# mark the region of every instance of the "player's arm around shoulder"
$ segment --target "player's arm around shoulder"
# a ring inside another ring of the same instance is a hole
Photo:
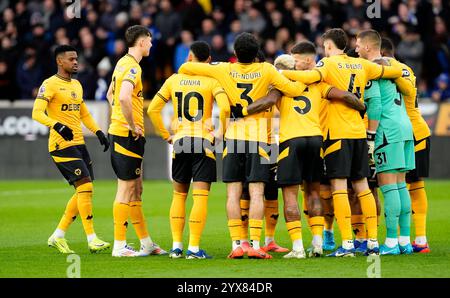
[[[211,88],[213,96],[218,106],[220,111],[219,116],[220,125],[218,130],[215,135],[215,139],[221,139],[225,133],[228,126],[231,112],[230,106],[230,102],[228,97],[222,86],[221,86],[217,80],[211,78],[212,84]]]
[[[243,108],[243,114],[244,116],[258,113],[264,111],[277,104],[281,99],[283,95],[279,90],[275,89],[271,89],[266,96],[263,97],[256,100],[248,106]]]
[[[306,85],[299,81],[292,81],[283,75],[272,65],[268,63],[264,62],[264,73],[268,75],[270,79],[270,84],[273,88],[277,89],[285,95],[289,97],[294,97],[298,96],[306,89]]]
[[[311,84],[322,81],[326,78],[327,74],[328,61],[327,58],[323,58],[317,63],[315,68],[311,70],[284,70],[280,71],[284,76],[293,81],[301,82],[308,85]]]
[[[358,111],[364,111],[365,107],[364,103],[354,94],[350,92],[342,90],[328,84],[322,82],[315,85],[319,88],[321,92],[322,98],[330,100],[338,100],[342,101],[349,107]]]
[[[207,77],[211,77],[217,79],[223,74],[223,72],[229,63],[225,62],[213,62],[209,63],[195,62],[186,62],[182,64],[177,73],[191,75],[199,75]]]

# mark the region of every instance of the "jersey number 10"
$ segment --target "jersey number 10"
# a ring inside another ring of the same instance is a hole
[[[179,121],[181,121],[183,117],[191,122],[195,122],[201,120],[203,116],[204,106],[204,100],[201,94],[197,92],[193,91],[188,93],[183,97],[183,92],[174,92],[178,102],[177,107],[177,116]],[[196,115],[192,116],[190,113],[190,101],[193,97],[197,99]]]

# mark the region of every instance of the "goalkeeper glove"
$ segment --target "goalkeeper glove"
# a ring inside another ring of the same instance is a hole
[[[110,145],[110,143],[108,139],[105,135],[101,130],[98,130],[96,133],[97,136],[99,140],[101,145],[105,147],[104,148],[103,152],[105,152],[109,149]]]
[[[376,132],[371,131],[367,131],[367,139],[368,149],[369,165],[375,165],[374,156],[374,144]]]
[[[74,136],[73,133],[72,129],[69,128],[69,127],[58,122],[53,126],[53,129],[66,141],[72,141]]]

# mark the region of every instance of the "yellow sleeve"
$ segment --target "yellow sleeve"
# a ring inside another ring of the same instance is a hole
[[[32,114],[32,118],[38,122],[48,127],[52,128],[57,122],[57,121],[51,118],[46,114],[46,110],[49,102],[53,99],[54,92],[50,84],[45,81],[40,88],[33,107]]]
[[[122,80],[122,82],[125,81],[129,81],[131,84],[132,82],[133,87],[136,87],[138,80],[140,80],[142,71],[140,67],[138,66],[133,65],[133,66],[126,70]]]
[[[171,78],[168,78],[161,88],[157,93],[151,102],[148,108],[147,113],[154,127],[156,132],[166,141],[170,136],[169,131],[165,128],[161,113],[163,108],[170,98],[170,84]]]
[[[303,92],[306,87],[307,86],[303,83],[298,81],[293,82],[289,80],[289,79],[282,75],[276,70],[274,66],[270,65],[269,70],[269,75],[271,79],[271,80],[270,84],[274,87],[273,88],[277,89],[283,93],[285,95],[289,97],[293,97],[298,96]]]
[[[219,107],[220,111],[220,117],[219,115],[220,123],[221,127],[219,128],[221,132],[225,133],[227,126],[227,120],[229,119],[230,115],[230,109],[229,100],[227,95],[224,90],[219,84],[218,81],[214,86],[213,91],[213,95]]]
[[[315,68],[316,69],[303,71],[291,70],[283,70],[282,73],[285,77],[291,80],[304,83],[305,84],[310,84],[321,81],[323,77],[321,71]]]
[[[324,82],[322,82],[318,84],[319,89],[320,89],[321,94],[321,98],[325,98],[326,99],[328,98],[328,94],[331,90],[334,87]]]
[[[86,127],[92,132],[95,134],[96,132],[100,130],[100,128],[90,113],[84,101],[81,103],[80,110],[80,116],[81,120]]]
[[[377,80],[381,78],[388,79],[395,79],[402,76],[402,68],[398,66],[388,66],[380,65],[370,61],[364,60],[365,61],[364,68],[366,72],[368,80]]]
[[[212,64],[196,62],[187,62],[183,64],[182,64],[178,71],[178,73],[182,74],[193,75],[198,75],[202,76],[211,77],[217,79],[221,76],[222,72],[219,70],[227,63],[214,63]]]

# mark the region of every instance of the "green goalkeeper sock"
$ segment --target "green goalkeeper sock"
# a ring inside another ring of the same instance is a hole
[[[386,235],[387,238],[397,238],[397,228],[399,223],[399,219],[401,208],[400,198],[397,184],[388,184],[380,187],[383,194],[384,200],[384,205],[386,225],[387,232]]]
[[[410,236],[411,216],[411,200],[407,186],[405,182],[402,182],[397,184],[401,204],[399,221],[400,231],[400,236]]]

